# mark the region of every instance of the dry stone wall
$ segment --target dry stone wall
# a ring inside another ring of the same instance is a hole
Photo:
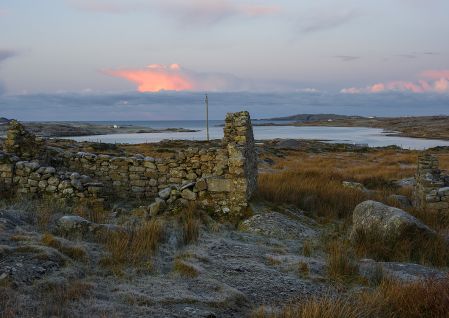
[[[426,153],[418,157],[418,166],[416,176],[416,184],[414,192],[414,200],[415,206],[421,209],[424,209],[429,212],[444,213],[449,213],[449,184],[446,176],[441,171],[439,168],[439,163],[437,158],[433,155]]]
[[[19,193],[48,194],[58,197],[87,198],[125,198],[156,199],[171,203],[177,200],[196,201],[201,205],[213,209],[216,213],[233,218],[239,218],[245,214],[248,204],[257,187],[257,157],[249,112],[229,113],[226,118],[222,148],[188,148],[167,159],[145,157],[141,155],[130,157],[116,157],[86,153],[59,152],[55,161],[63,163],[57,169],[40,165],[38,161],[21,161],[16,156],[6,153],[0,154],[0,165],[1,181],[10,185]],[[7,138],[12,141],[5,148],[9,153],[11,149],[28,149],[31,140],[35,140],[14,123],[11,129],[28,138]]]

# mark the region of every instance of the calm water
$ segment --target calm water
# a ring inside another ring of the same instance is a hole
[[[366,144],[371,147],[379,147],[392,145],[396,145],[406,149],[424,149],[439,146],[449,146],[449,141],[422,139],[392,136],[388,136],[384,134],[382,129],[355,127],[305,127],[283,126],[254,126],[254,132],[256,140],[266,140],[278,138],[285,139],[295,139],[322,140],[337,143]],[[121,125],[119,126],[133,125],[144,126],[154,128],[185,128],[199,130],[198,132],[143,133],[144,134],[125,134],[103,135],[75,137],[68,138],[78,141],[90,141],[108,143],[125,143],[132,144],[156,142],[166,139],[173,140],[202,140],[206,139],[205,132],[204,122],[200,121],[160,121],[156,122],[101,122],[102,124]],[[212,139],[219,139],[223,137],[222,121],[210,121],[210,135]]]

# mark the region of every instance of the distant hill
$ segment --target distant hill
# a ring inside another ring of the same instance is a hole
[[[5,124],[7,124],[11,121],[9,119],[2,117],[0,117],[0,125]]]
[[[279,117],[266,119],[263,120],[284,121],[299,121],[303,122],[314,121],[333,120],[340,119],[355,119],[362,118],[364,117],[356,116],[351,116],[332,114],[299,114],[295,115],[283,117]]]

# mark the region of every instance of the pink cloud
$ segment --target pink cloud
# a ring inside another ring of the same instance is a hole
[[[449,70],[429,70],[424,72],[423,73],[422,71],[421,76],[432,79],[436,80],[443,79],[449,79]]]
[[[177,91],[190,90],[194,89],[195,84],[191,78],[182,70],[178,64],[174,64],[167,66],[153,64],[142,70],[128,70],[106,71],[105,73],[112,76],[123,78],[134,83],[138,86],[137,90],[140,92],[155,92],[163,90],[172,90]]]
[[[449,93],[449,70],[431,70],[420,73],[421,77],[424,77],[428,79],[421,79],[415,82],[407,81],[392,81],[384,83],[379,83],[362,88],[354,87],[342,89],[341,93],[349,94],[372,93],[379,93],[391,91],[409,92],[416,93]]]

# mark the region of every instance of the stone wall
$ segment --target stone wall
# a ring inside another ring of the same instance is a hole
[[[444,213],[449,213],[449,184],[446,176],[441,171],[439,168],[439,163],[437,157],[430,154],[426,153],[418,157],[418,166],[416,176],[416,183],[414,191],[414,202],[415,206],[421,209],[424,209],[429,212]]]
[[[16,157],[0,151],[0,165],[1,177],[0,182],[14,188],[14,193],[22,194],[49,195],[56,198],[70,198],[74,199],[95,198],[100,198],[103,194],[103,184],[94,181],[89,177],[85,175],[81,175],[77,172],[59,171],[53,167],[43,166],[37,161],[18,161]]]
[[[84,198],[89,197],[116,198],[137,198],[145,200],[160,199],[169,204],[177,200],[196,201],[201,205],[213,209],[215,213],[233,218],[239,218],[245,214],[248,204],[257,187],[257,158],[249,112],[241,112],[227,114],[222,148],[188,148],[167,159],[145,157],[141,155],[130,157],[115,157],[90,153],[74,153],[66,151],[60,151],[53,160],[62,164],[57,169],[40,165],[38,161],[29,161],[11,160],[14,156],[3,153],[4,159],[0,160],[0,171],[2,179],[13,187],[18,193],[49,194],[58,197]],[[21,133],[25,138],[11,138],[7,140],[16,140],[19,145],[9,144],[8,150],[15,149],[23,155],[32,137],[26,133]],[[11,126],[14,131],[21,131],[16,123]],[[29,151],[25,154],[29,157]]]

